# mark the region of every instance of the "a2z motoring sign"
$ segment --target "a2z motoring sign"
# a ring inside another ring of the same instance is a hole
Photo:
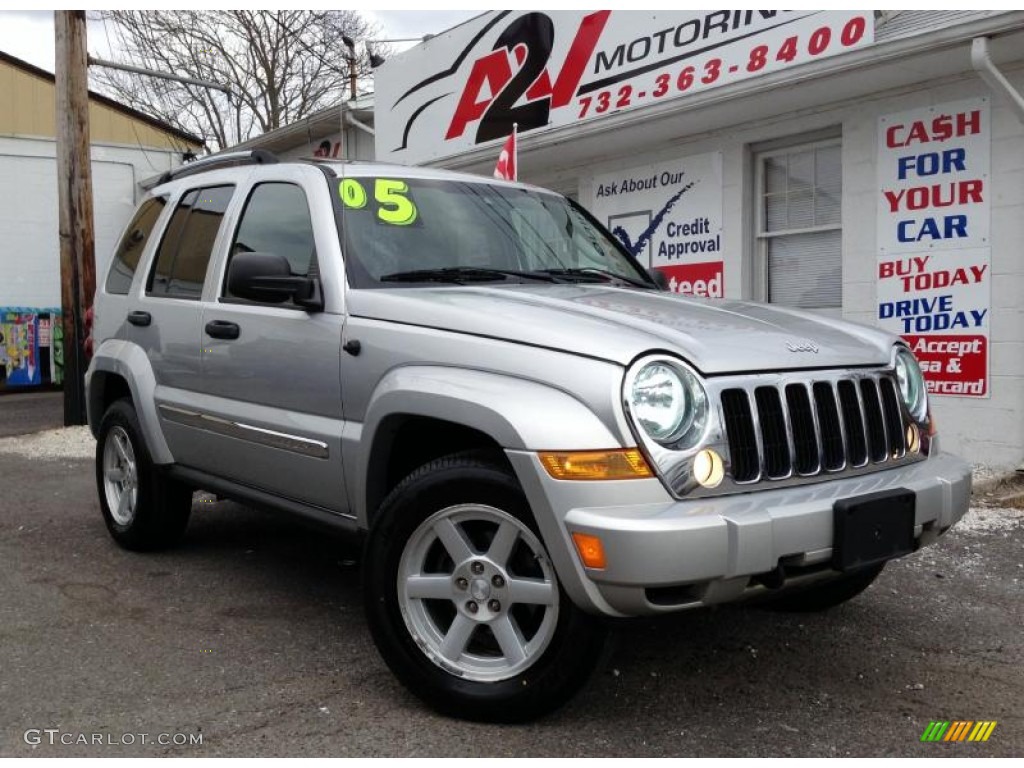
[[[988,99],[980,98],[893,114],[880,118],[878,128],[878,324],[904,337],[920,360],[930,394],[988,397],[991,272],[990,261],[990,122]]]
[[[376,158],[413,165],[458,154],[509,135],[515,122],[521,134],[562,126],[689,95],[715,87],[862,47],[874,41],[872,11],[600,11],[504,11],[487,13],[388,60],[375,72]]]
[[[657,268],[666,274],[671,291],[683,294],[719,298],[725,295],[722,254],[722,160],[720,152],[707,154],[594,176],[590,209],[644,266]]]

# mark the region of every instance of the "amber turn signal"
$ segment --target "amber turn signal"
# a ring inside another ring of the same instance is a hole
[[[621,480],[653,477],[653,473],[638,449],[622,449],[606,451],[540,452],[539,457],[546,470],[553,478],[561,480]]]
[[[586,568],[599,569],[604,569],[606,565],[606,561],[602,543],[599,537],[593,535],[577,532],[573,532],[572,537],[581,560]]]

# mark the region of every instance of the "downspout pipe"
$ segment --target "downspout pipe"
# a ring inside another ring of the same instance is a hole
[[[991,59],[989,48],[989,38],[984,36],[973,38],[971,52],[971,59],[972,65],[984,82],[996,93],[1001,93],[1008,99],[1020,122],[1024,123],[1024,98],[995,65]]]

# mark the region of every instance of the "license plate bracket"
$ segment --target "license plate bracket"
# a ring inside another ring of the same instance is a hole
[[[877,564],[902,555],[908,554],[914,550],[914,538],[916,495],[913,491],[902,488],[836,501],[833,507],[834,533],[832,563],[833,569],[846,572]]]

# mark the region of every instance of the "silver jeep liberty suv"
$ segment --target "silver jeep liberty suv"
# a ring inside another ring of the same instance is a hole
[[[920,368],[902,340],[883,332],[777,306],[684,298],[667,292],[586,212],[561,196],[536,187],[426,169],[336,162],[282,162],[259,150],[200,160],[166,175],[140,205],[95,296],[96,352],[87,374],[89,421],[97,439],[96,476],[102,511],[113,539],[132,550],[171,546],[185,532],[195,489],[288,512],[364,538],[363,575],[368,626],[387,664],[410,690],[442,712],[475,719],[515,721],[536,717],[569,699],[598,662],[605,634],[601,618],[649,615],[762,596],[789,610],[823,610],[856,596],[878,576],[887,561],[932,543],[964,514],[970,493],[969,466],[939,449]]]

